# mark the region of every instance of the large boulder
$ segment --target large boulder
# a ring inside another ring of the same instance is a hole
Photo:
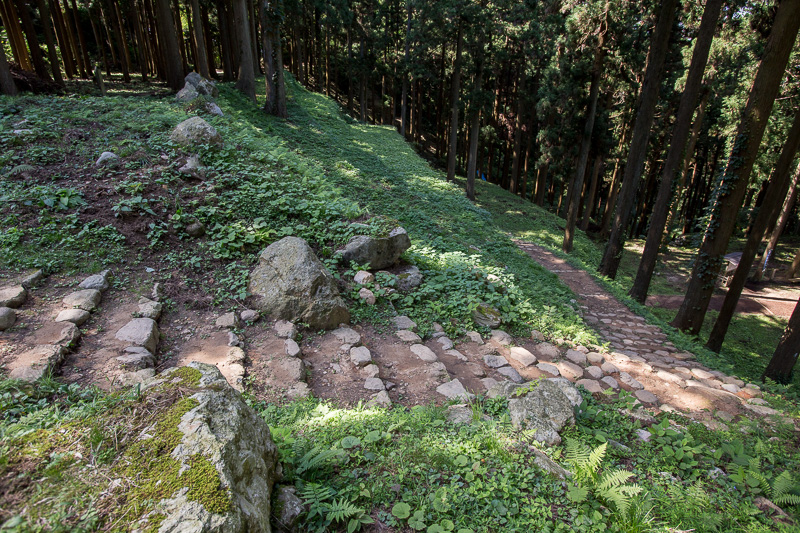
[[[178,124],[170,135],[170,140],[186,147],[193,147],[199,145],[212,145],[221,146],[224,142],[216,129],[200,117],[194,116]]]
[[[202,77],[201,75],[195,72],[190,72],[185,78],[185,88],[191,87],[200,95],[206,95],[215,98],[218,96],[219,92],[214,82]]]
[[[258,265],[250,274],[248,290],[253,297],[255,307],[277,318],[303,322],[316,329],[332,329],[343,323],[349,322],[349,313],[332,276],[303,239],[295,237],[285,237],[269,246],[261,252]]]
[[[215,366],[192,361],[187,367],[170,369],[147,383],[144,388],[146,394],[170,397],[172,389],[180,389],[186,396],[152,429],[142,432],[140,443],[142,453],[146,451],[150,440],[153,447],[167,446],[170,460],[162,465],[162,472],[138,472],[140,482],[159,483],[165,496],[158,502],[154,511],[143,516],[138,525],[157,520],[159,531],[241,533],[250,531],[271,532],[271,491],[280,474],[276,447],[272,441],[269,427],[244,401],[241,395],[233,389]],[[166,427],[167,421],[175,420],[177,427]],[[159,430],[169,435],[175,434],[173,438],[158,435]]]
[[[348,243],[342,252],[342,258],[347,262],[354,261],[359,264],[367,264],[370,270],[382,269],[393,265],[399,258],[401,254],[412,245],[405,229],[399,227],[392,230],[387,237],[374,237],[363,235],[354,236]]]
[[[558,445],[561,441],[559,433],[565,426],[575,424],[574,408],[580,404],[582,400],[580,393],[570,382],[563,378],[550,378],[539,381],[536,385],[527,387],[499,384],[489,391],[488,397],[509,396],[508,408],[512,424],[521,429],[534,431],[534,437],[537,441],[550,445]]]

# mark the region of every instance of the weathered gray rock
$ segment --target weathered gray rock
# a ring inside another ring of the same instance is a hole
[[[340,295],[334,278],[318,259],[305,241],[296,237],[285,237],[269,246],[261,252],[258,264],[250,275],[248,291],[253,295],[256,307],[265,312],[283,319],[303,321],[316,329],[329,329],[337,327],[341,323],[348,323],[350,317],[344,301]]]
[[[493,398],[502,397],[511,398],[518,389],[520,389],[520,385],[509,381],[495,382],[492,386],[487,388],[487,398]],[[489,384],[489,383],[484,380],[484,384]]]
[[[45,277],[43,270],[39,269],[24,278],[21,282],[21,284],[24,288],[29,289],[37,286]]]
[[[377,406],[387,408],[392,406],[392,402],[387,392],[383,390],[374,395],[372,399],[367,402],[367,405],[370,407]]]
[[[204,103],[203,108],[206,112],[212,115],[221,117],[225,115],[224,114],[220,107],[214,102],[208,101]]]
[[[570,349],[565,353],[565,358],[575,364],[582,366],[586,366],[588,361],[587,356],[580,351]]]
[[[202,180],[206,177],[207,169],[203,166],[199,155],[195,154],[189,157],[184,165],[183,165],[177,170],[182,174],[197,179]],[[193,235],[190,233],[191,236],[200,236],[198,235]],[[187,226],[187,234],[189,228]]]
[[[192,237],[197,238],[201,237],[205,234],[206,230],[205,226],[202,222],[198,221],[193,221],[186,226],[185,230],[188,235]]]
[[[626,372],[621,372],[619,375],[619,380],[625,385],[629,387],[634,390],[640,390],[644,388],[644,387],[641,383]]]
[[[364,387],[367,390],[380,391],[385,390],[385,386],[383,382],[380,378],[372,377],[374,378],[368,378],[365,380]]]
[[[423,275],[417,266],[408,266],[403,268],[396,274],[397,284],[397,288],[401,291],[408,291],[420,286],[423,280]]]
[[[507,332],[500,330],[491,330],[491,340],[503,346],[507,346],[513,344],[513,339]]]
[[[120,159],[117,155],[112,152],[105,151],[107,152],[102,152],[98,159],[96,160],[95,165],[97,167],[107,167],[112,168],[116,167],[121,163]]]
[[[359,372],[363,378],[370,378],[379,377],[380,373],[379,367],[372,363],[371,363],[362,367]]]
[[[208,461],[219,476],[219,483],[227,494],[231,504],[227,512],[215,513],[205,508],[201,502],[189,497],[191,487],[185,486],[158,503],[159,511],[166,516],[160,523],[160,531],[229,532],[270,531],[271,499],[272,488],[279,475],[277,450],[271,439],[270,431],[264,420],[245,404],[240,394],[230,386],[217,368],[211,365],[192,362],[188,366],[201,374],[191,398],[199,404],[183,415],[177,427],[181,435],[180,443],[169,454],[186,469],[192,469],[199,456]],[[150,387],[156,384],[169,385],[171,372],[167,371],[150,383]]]
[[[552,344],[547,342],[536,345],[535,350],[539,356],[548,359],[553,359],[558,358],[560,354],[558,348]]]
[[[200,96],[196,89],[192,85],[186,84],[176,95],[176,100],[180,102],[191,102],[196,99]]]
[[[601,393],[603,389],[598,381],[594,379],[581,379],[575,382],[576,386],[582,386],[589,392],[593,394]]]
[[[371,363],[372,363],[371,353],[366,347],[360,346],[358,347],[350,348],[350,359],[353,364],[357,367],[362,367]]]
[[[301,355],[301,350],[299,346],[295,340],[291,339],[286,339],[284,345],[286,355],[290,357],[297,357]]]
[[[46,344],[44,345],[38,345],[31,349],[24,352],[17,356],[10,369],[8,376],[14,379],[20,379],[31,382],[38,380],[47,373],[56,371],[62,363],[67,352],[64,347],[54,344]]]
[[[311,389],[308,384],[304,382],[299,381],[294,383],[287,389],[286,396],[291,400],[310,397],[313,395]]]
[[[92,275],[83,280],[78,287],[81,289],[94,289],[103,292],[109,288],[110,272],[108,269],[98,274]]]
[[[450,349],[445,351],[445,354],[456,358],[461,361],[465,362],[469,359],[460,352],[459,351],[454,349]]]
[[[448,399],[460,399],[466,401],[470,400],[475,397],[473,394],[469,393],[458,379],[454,379],[437,387],[436,391]]]
[[[374,237],[363,235],[353,236],[342,252],[342,259],[348,263],[353,261],[359,264],[368,264],[371,271],[388,267],[396,263],[402,253],[410,247],[411,243],[407,233],[403,228],[398,227],[391,231],[387,237]]]
[[[15,324],[16,320],[16,313],[13,308],[5,307],[0,307],[0,332],[10,328]]]
[[[541,371],[552,376],[560,376],[560,372],[558,368],[554,365],[550,363],[544,362],[540,362],[535,366]]]
[[[395,334],[400,340],[404,342],[415,343],[419,343],[422,341],[421,337],[412,331],[408,330],[398,330]]]
[[[445,336],[440,337],[436,338],[436,342],[440,344],[443,350],[449,350],[453,348],[454,344],[452,340]]]
[[[590,366],[585,369],[585,374],[589,376],[591,379],[598,380],[602,378],[604,374],[602,371],[602,369],[596,366]]]
[[[363,301],[369,305],[374,305],[376,302],[376,297],[374,293],[370,290],[366,288],[362,287],[359,291],[358,295]]]
[[[417,328],[417,324],[407,316],[402,315],[400,316],[396,316],[391,319],[397,329],[402,330],[402,329],[413,330]]]
[[[447,421],[453,424],[459,425],[466,424],[471,424],[473,421],[473,410],[468,404],[456,404],[448,407],[446,417]]]
[[[492,328],[498,327],[502,322],[502,315],[499,310],[488,304],[484,303],[480,303],[472,312],[472,318],[475,323],[480,326]]]
[[[21,286],[13,286],[0,289],[0,307],[17,308],[24,304],[27,298],[27,292],[25,288]]]
[[[345,327],[341,327],[336,329],[331,332],[337,339],[340,342],[344,344],[357,345],[361,343],[361,337],[359,333],[354,330],[350,328]]]
[[[601,365],[601,370],[606,374],[611,374],[618,373],[619,371],[617,367],[613,364],[609,362],[606,362]]]
[[[542,342],[546,341],[544,336],[540,331],[536,330],[532,330],[531,333],[531,339],[537,341]]]
[[[273,330],[277,336],[281,338],[290,339],[294,340],[297,336],[297,330],[295,324],[289,321],[283,320],[277,320],[273,327]]]
[[[494,387],[498,384],[498,381],[493,378],[487,377],[482,379],[481,378],[481,382],[487,391],[491,390]]]
[[[296,494],[296,488],[293,486],[283,485],[276,488],[274,492],[276,499],[273,509],[273,517],[278,531],[292,532],[296,532],[299,519],[301,515],[306,511],[303,502]]]
[[[200,117],[194,116],[178,124],[170,135],[170,140],[185,147],[192,147],[200,145],[209,145],[220,146],[224,143],[216,129]]]
[[[497,372],[512,381],[516,383],[522,383],[526,380],[512,367],[510,366],[506,366],[497,369]]]
[[[595,364],[602,365],[605,361],[604,357],[600,354],[596,352],[590,352],[586,354],[587,359],[591,364]]]
[[[483,357],[484,362],[488,367],[493,368],[500,368],[509,365],[508,361],[505,357],[501,356],[491,355],[493,354],[488,354]]]
[[[536,364],[538,360],[531,352],[526,349],[522,347],[511,347],[509,353],[510,357],[520,363],[525,367],[527,367]]]
[[[434,352],[426,346],[422,344],[415,344],[410,347],[411,352],[418,356],[422,360],[430,363],[438,361],[438,358]]]
[[[277,363],[277,368],[282,374],[286,376],[288,382],[294,382],[305,381],[306,378],[304,365],[301,359],[295,358],[284,358]]]
[[[135,318],[129,322],[116,333],[115,338],[120,341],[127,342],[135,346],[140,346],[145,348],[152,353],[156,352],[159,336],[158,328],[154,320],[147,318]]]
[[[145,368],[139,370],[124,372],[120,373],[114,380],[113,385],[116,388],[128,388],[148,382],[155,376],[155,368]]]
[[[195,72],[190,72],[185,78],[185,87],[188,86],[194,88],[197,93],[215,98],[218,96],[219,92],[214,82],[202,77],[201,75]]]
[[[561,442],[559,433],[565,426],[574,424],[574,407],[580,404],[580,393],[564,380],[545,379],[541,381],[529,392],[522,396],[509,399],[508,406],[512,424],[522,429],[535,430],[534,439],[549,445],[555,445]],[[567,387],[571,387],[575,394],[570,394]]]
[[[152,319],[157,321],[161,315],[163,307],[161,303],[148,299],[143,298],[139,301],[138,308],[138,313],[139,317]]]
[[[583,378],[584,372],[582,368],[576,364],[568,361],[563,361],[559,363],[558,367],[561,375],[571,380],[577,380]]]
[[[216,319],[215,323],[217,327],[223,329],[227,328],[230,329],[234,329],[239,327],[239,318],[235,312],[229,312],[220,316]]]
[[[691,368],[690,370],[693,375],[697,378],[706,380],[714,378],[714,375],[708,371],[698,368]]]
[[[247,324],[252,324],[256,322],[260,319],[260,314],[256,311],[247,309],[240,312],[240,319]]]
[[[634,396],[640,401],[644,404],[650,405],[654,405],[658,403],[657,397],[652,393],[646,390],[643,389],[634,391]]]
[[[63,304],[65,308],[76,308],[91,312],[99,303],[102,297],[101,292],[94,289],[86,289],[71,293],[63,299]]]
[[[606,376],[599,381],[604,384],[608,387],[614,390],[619,390],[619,387],[620,388],[618,383],[613,377],[609,376]]]
[[[155,363],[155,359],[152,353],[142,347],[136,346],[132,346],[125,349],[123,355],[116,357],[115,360],[120,366],[126,370],[130,370],[134,371],[153,367]]]
[[[479,345],[483,345],[485,343],[484,342],[479,332],[474,331],[470,331],[466,333],[466,334],[470,341],[475,343]]]

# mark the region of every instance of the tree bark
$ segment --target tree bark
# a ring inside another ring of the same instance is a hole
[[[779,343],[762,377],[762,381],[768,378],[780,383],[788,383],[791,379],[793,368],[798,358],[798,354],[800,350],[800,302],[798,302],[790,318],[789,322]]]
[[[511,193],[517,194],[519,189],[519,179],[522,160],[522,134],[523,126],[522,122],[523,104],[525,93],[525,64],[523,60],[518,77],[517,89],[515,93],[516,104],[515,115],[513,145],[513,156],[511,174],[511,181],[509,189]]]
[[[674,126],[669,150],[663,168],[660,185],[651,218],[645,245],[633,285],[629,293],[633,299],[640,303],[645,302],[658,256],[670,209],[673,179],[677,169],[682,167],[686,142],[689,135],[694,108],[700,91],[710,49],[722,6],[723,0],[708,0],[704,10],[695,45],[685,87],[681,99]]]
[[[72,10],[72,14],[74,19],[75,29],[75,34],[77,39],[76,43],[80,46],[78,52],[81,59],[81,63],[85,68],[85,74],[81,71],[85,78],[88,78],[92,76],[92,70],[91,63],[82,29],[81,28],[79,14],[76,2],[76,0],[71,0]]]
[[[2,20],[3,26],[6,30],[14,59],[20,66],[23,70],[32,71],[33,68],[22,31],[22,30],[13,0],[0,2],[0,14],[2,14]]]
[[[792,279],[800,268],[800,247],[796,253],[793,261],[787,273],[787,279]]]
[[[462,23],[459,21],[456,40],[457,40],[456,52],[452,82],[451,105],[450,138],[450,144],[448,152],[447,181],[455,181],[457,146],[459,106],[461,56],[462,56],[463,38]]]
[[[778,8],[769,38],[734,139],[732,151],[720,184],[720,193],[705,232],[703,242],[697,255],[685,298],[672,325],[681,330],[696,334],[700,331],[722,261],[736,224],[737,214],[741,206],[769,117],[800,26],[800,1],[781,3]]]
[[[579,226],[581,230],[586,231],[595,207],[597,192],[603,161],[602,154],[598,153],[596,156],[592,173],[592,178],[583,217]]]
[[[123,73],[123,80],[126,84],[130,82],[130,60],[127,41],[122,24],[117,2],[111,1],[110,4],[110,17],[112,21],[112,25],[117,38],[118,45],[120,50],[120,60]]]
[[[33,63],[34,70],[39,78],[48,81],[53,81],[48,71],[38,43],[36,32],[32,22],[28,8],[22,0],[16,0],[18,4],[18,13],[22,22],[22,27],[26,37],[30,51],[30,55]]]
[[[191,0],[191,21],[196,47],[195,67],[200,75],[207,79],[211,77],[210,76],[206,46],[203,30],[203,23],[198,0]]]
[[[159,40],[167,84],[173,90],[177,91],[182,88],[184,79],[183,64],[179,50],[178,43],[170,0],[155,0],[156,4],[156,12],[155,16],[157,23]]]
[[[35,0],[39,11],[40,20],[43,30],[48,51],[48,56],[54,81],[60,86],[64,86],[64,82],[61,74],[61,70],[55,43],[53,28],[51,25],[51,19],[48,7],[44,0]]]
[[[482,88],[483,79],[484,63],[483,56],[477,59],[477,71],[475,79],[474,95],[473,100],[473,110],[471,119],[470,140],[467,169],[466,192],[466,196],[473,201],[475,200],[475,176],[477,169],[477,155],[480,135],[481,99],[480,93]],[[479,42],[479,49],[483,46],[482,39]]]
[[[610,236],[599,269],[600,273],[613,279],[616,275],[624,248],[625,235],[627,231],[647,152],[647,147],[657,101],[664,63],[668,49],[669,40],[678,3],[678,0],[665,0],[661,5],[659,16],[652,38],[645,75],[633,129],[632,139],[621,184],[621,190]]]
[[[5,54],[5,50],[0,46],[0,93],[11,96],[18,94],[18,90],[11,75],[8,62]]]
[[[266,99],[265,100],[264,111],[269,114],[275,114],[276,107],[275,66],[274,52],[275,32],[275,25],[276,23],[271,15],[271,4],[269,0],[261,0],[259,7],[260,18],[262,29],[261,36],[262,40],[263,58],[265,73]]]
[[[55,27],[57,40],[61,53],[67,78],[71,79],[76,76],[76,69],[74,61],[74,57],[67,37],[62,14],[59,5],[55,4],[53,0],[49,0],[49,8]]]
[[[238,78],[235,87],[247,96],[254,102],[256,102],[255,88],[254,61],[252,50],[250,26],[248,19],[247,0],[233,0],[234,16],[238,37],[238,54],[239,59]]]
[[[756,281],[760,281],[766,268],[772,253],[777,245],[778,240],[784,229],[788,221],[793,206],[797,196],[797,187],[800,183],[800,167],[799,165],[788,195],[785,195],[785,201],[779,215],[778,220],[771,232],[769,241],[761,258],[758,263],[753,279]]]

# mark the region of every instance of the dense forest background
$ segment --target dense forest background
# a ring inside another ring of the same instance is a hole
[[[161,80],[178,92],[188,72],[232,82],[255,102],[257,79],[263,74],[266,85],[265,113],[287,116],[283,69],[307,87],[335,98],[357,121],[393,126],[452,181],[463,175],[467,197],[475,198],[474,180],[487,180],[564,217],[564,252],[570,252],[576,227],[606,243],[600,274],[615,278],[626,238],[647,239],[630,296],[644,303],[662,245],[678,239],[697,251],[686,297],[672,325],[695,335],[700,331],[731,238],[747,238],[707,347],[719,351],[746,279],[762,276],[779,236],[800,234],[800,220],[795,203],[800,169],[796,159],[800,137],[800,54],[796,41],[800,19],[800,1],[708,0],[704,2],[595,0],[496,1],[448,0],[439,1],[187,0],[3,0],[0,4],[5,52],[0,57],[0,88],[8,95],[20,90],[61,92],[72,90],[69,80],[93,78],[101,91],[106,78]],[[796,310],[767,374],[785,382],[795,362],[800,341],[800,314]],[[800,250],[785,276],[791,280],[800,266]]]

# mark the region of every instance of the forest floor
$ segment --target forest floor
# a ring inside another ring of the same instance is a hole
[[[800,481],[797,378],[791,386],[744,387],[757,379],[782,331],[780,317],[738,316],[722,355],[707,353],[694,340],[666,327],[667,311],[636,306],[623,294],[629,268],[614,282],[593,276],[601,249],[580,231],[571,257],[559,253],[563,220],[488,183],[478,183],[476,205],[423,160],[391,128],[361,124],[342,114],[330,99],[305,91],[289,78],[289,120],[266,117],[231,86],[222,85],[218,101],[225,117],[202,115],[226,140],[222,150],[199,150],[208,174],[201,180],[178,171],[190,155],[167,140],[173,126],[199,110],[177,103],[158,86],[111,86],[107,99],[84,89],[82,97],[0,99],[0,226],[0,287],[12,285],[40,267],[50,275],[30,290],[14,327],[0,334],[2,373],[12,372],[27,349],[56,341],[64,332],[52,324],[68,297],[87,276],[111,268],[114,279],[71,347],[59,377],[32,388],[11,380],[0,380],[0,498],[0,524],[23,517],[45,530],[100,528],[91,491],[63,481],[112,463],[121,450],[100,417],[86,436],[50,447],[48,438],[86,418],[100,416],[93,406],[115,396],[92,388],[111,389],[118,372],[109,366],[118,329],[139,312],[140,301],[157,297],[162,304],[156,371],[197,359],[218,365],[270,425],[290,482],[311,502],[319,487],[363,510],[374,522],[366,531],[624,531],[773,531],[797,516],[797,506],[785,505],[791,518],[766,508],[760,498],[785,496],[776,482],[783,471]],[[304,237],[337,278],[353,318],[349,331],[323,332],[299,327],[300,358],[292,358],[274,320],[267,318],[229,328],[216,323],[225,313],[247,311],[246,279],[261,248],[287,234]],[[492,383],[508,378],[530,381],[554,375],[597,382],[607,378],[595,394],[585,391],[575,424],[562,435],[591,449],[608,442],[605,462],[626,468],[645,491],[632,513],[621,513],[599,488],[542,472],[539,453],[568,468],[576,468],[565,446],[543,447],[510,424],[505,401],[484,396]],[[337,262],[333,252],[353,235],[352,221],[405,226],[414,244],[402,259],[424,271],[423,285],[407,294],[379,293],[376,306],[358,299],[353,266]],[[473,420],[457,424],[449,418],[453,402],[436,390],[455,378],[476,397],[467,405]],[[506,335],[473,325],[470,310],[485,301],[503,311]],[[237,383],[226,366],[233,333],[247,357],[245,383]],[[354,338],[371,351],[372,365],[353,365],[345,348]],[[364,387],[375,376],[386,386],[392,409],[371,408],[377,392]],[[336,454],[304,473],[298,468],[309,455],[330,449]],[[119,154],[123,164],[113,169],[93,165],[101,151]],[[307,530],[344,530],[313,516],[304,517]],[[206,226],[205,236],[190,237],[186,227],[197,220]],[[800,495],[800,482],[781,489]],[[301,398],[304,382],[315,398]],[[401,335],[398,317],[408,316]]]

